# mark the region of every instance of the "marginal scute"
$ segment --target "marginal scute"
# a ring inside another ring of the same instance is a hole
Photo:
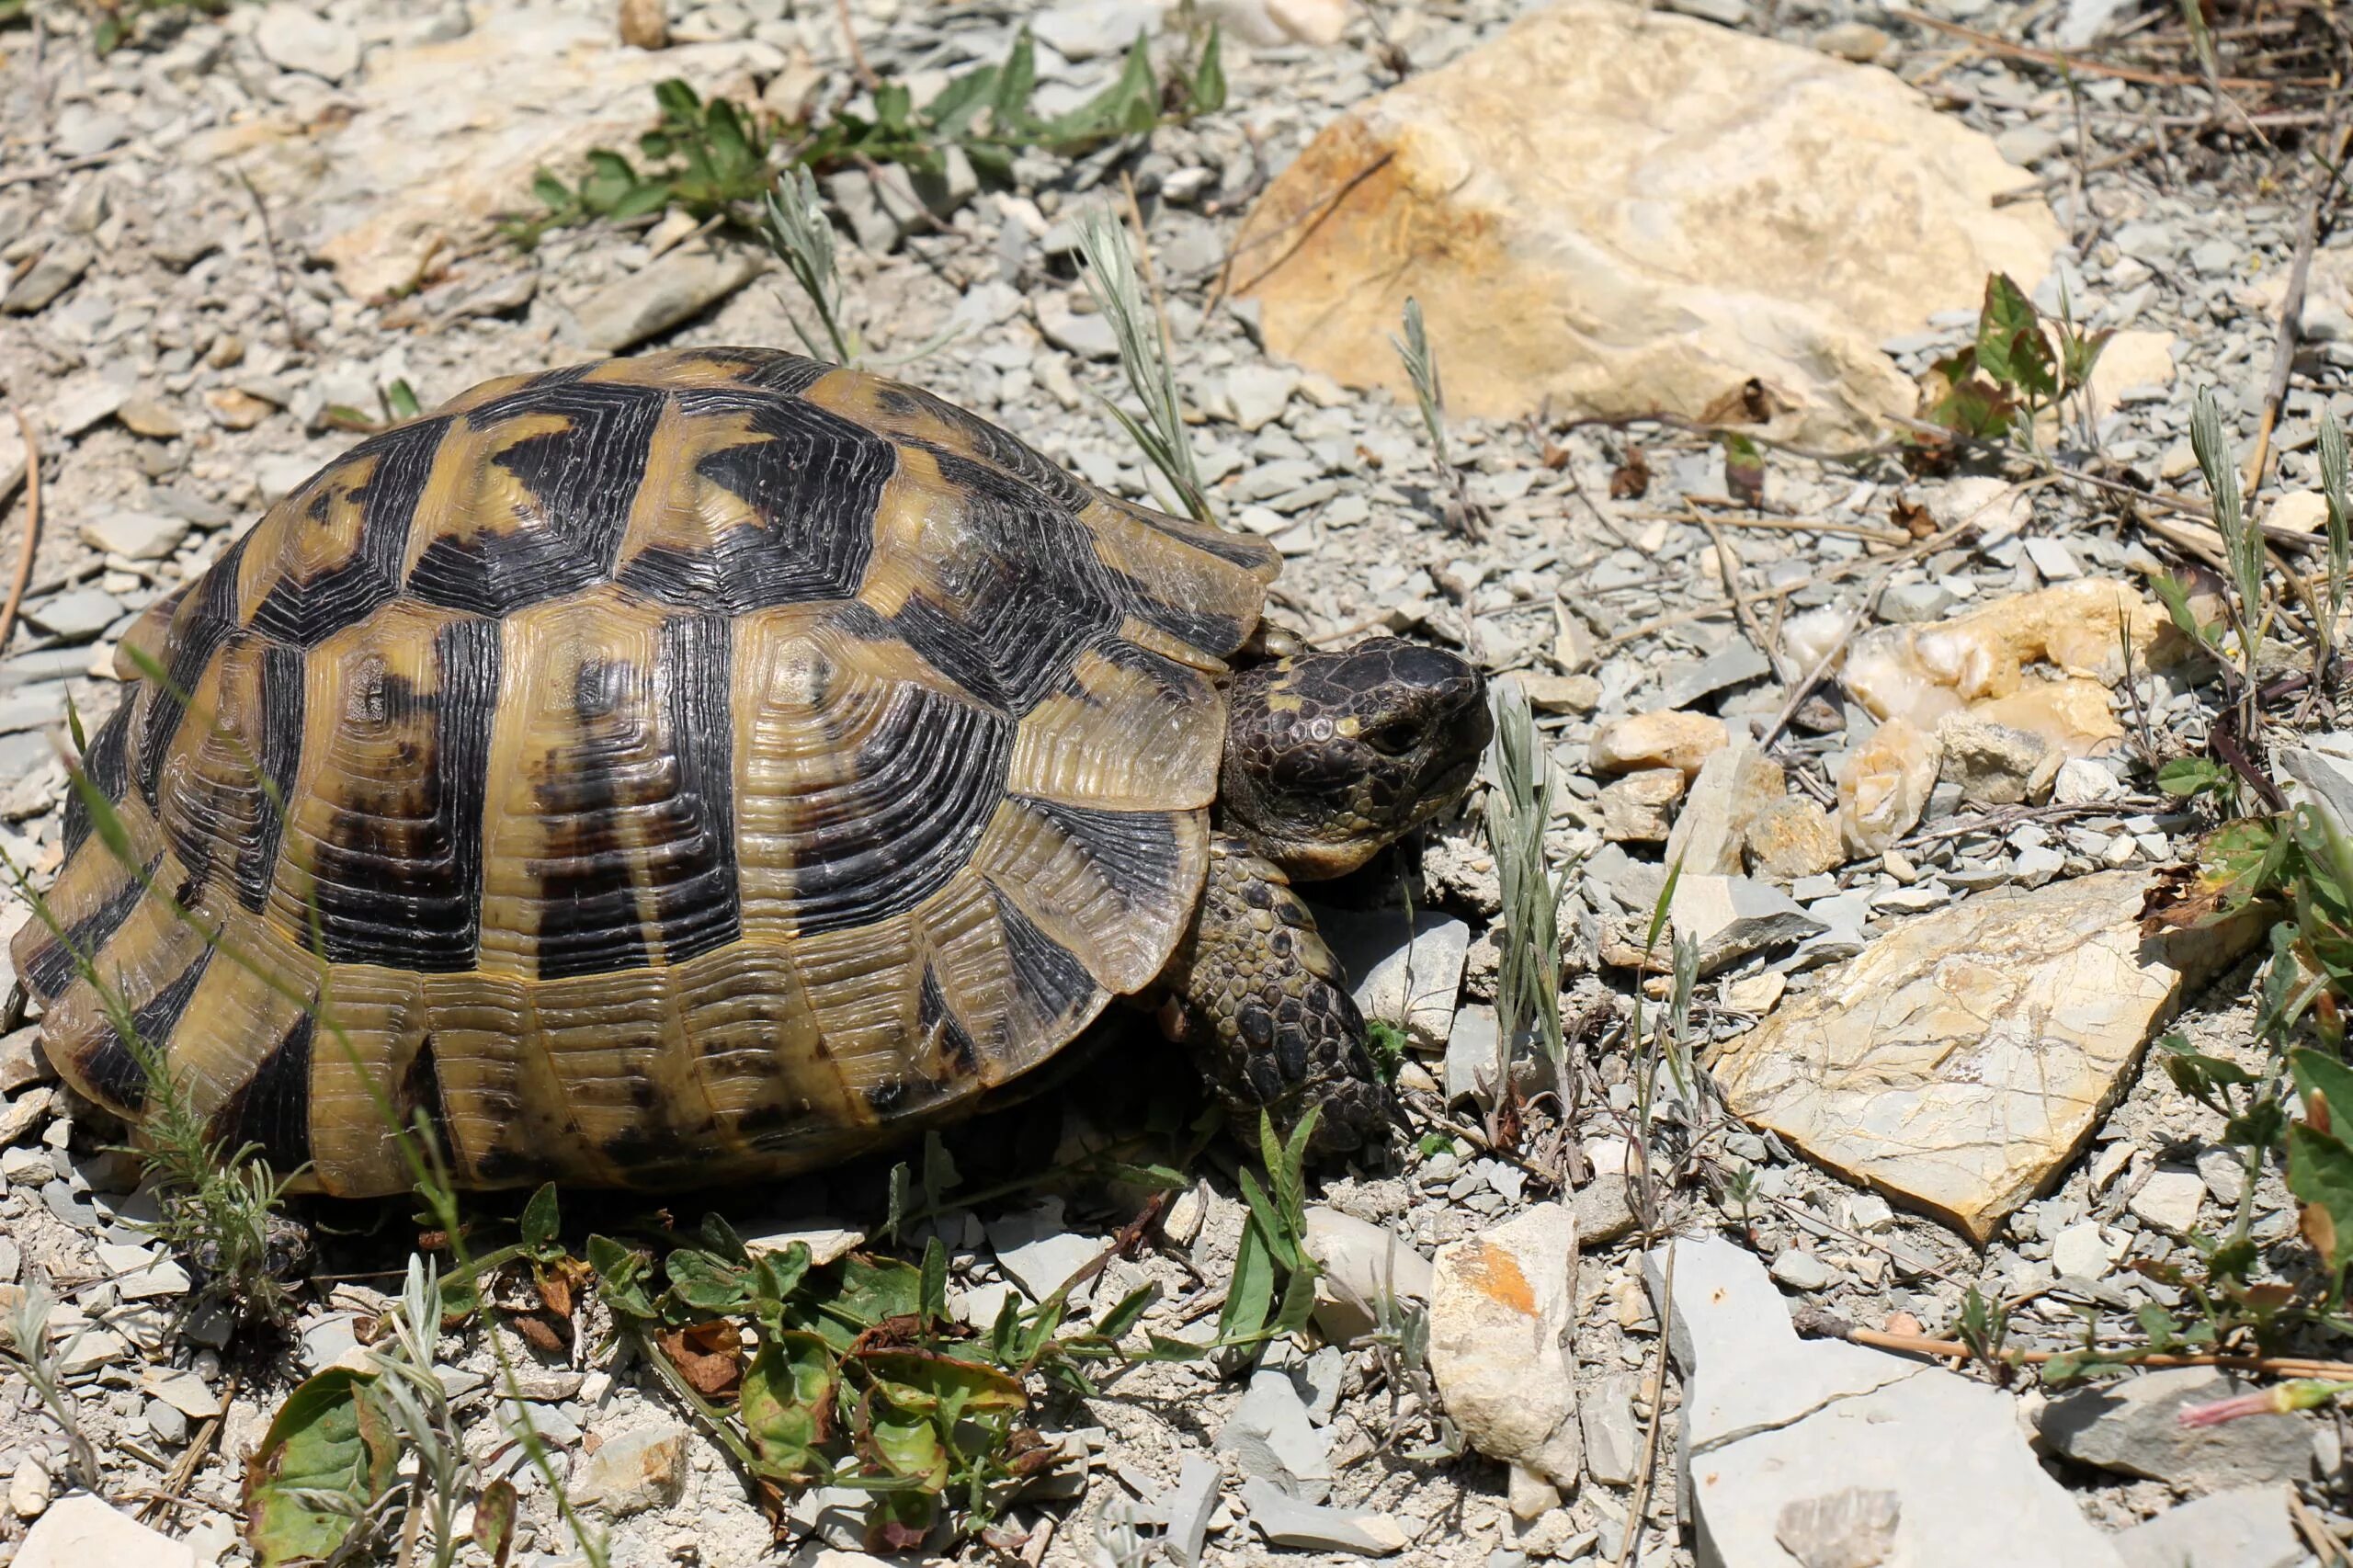
[[[773,351],[704,347],[505,379],[359,443],[273,507],[205,579],[152,608],[124,640],[129,691],[90,742],[85,776],[113,807],[128,865],[73,803],[51,904],[64,936],[31,925],[14,940],[17,970],[42,1002],[51,1058],[76,1086],[133,1117],[148,1098],[148,1066],[78,971],[77,953],[115,986],[210,1132],[344,1196],[402,1190],[414,1176],[393,1131],[420,1117],[461,1183],[676,1186],[771,1176],[837,1160],[1036,1067],[1118,995],[1150,985],[1187,929],[1201,888],[1223,726],[1222,665],[1253,627],[1276,557],[1262,543],[1101,495],[1009,434],[915,389]]]

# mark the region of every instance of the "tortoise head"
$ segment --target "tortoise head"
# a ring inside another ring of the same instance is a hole
[[[1450,653],[1383,637],[1336,653],[1305,653],[1242,670],[1232,682],[1221,789],[1225,824],[1294,878],[1340,876],[1359,867],[1377,851],[1461,801],[1492,734],[1483,678],[1472,665]]]

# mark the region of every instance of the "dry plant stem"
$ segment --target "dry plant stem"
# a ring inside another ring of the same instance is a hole
[[[2210,79],[2203,74],[2155,72],[2071,57],[2062,53],[2036,49],[1898,6],[1887,11],[1893,17],[1966,40],[1986,52],[2088,75],[2104,76],[2147,85],[2170,86],[2206,86],[2261,93],[2283,87],[2327,87],[2334,84],[2320,78],[2285,78],[2270,81],[2254,78],[2222,77]]]
[[[1562,1183],[1560,1171],[1547,1168],[1497,1143],[1481,1130],[1455,1119],[1436,1108],[1426,1096],[1408,1096],[1407,1102],[1416,1114],[1433,1126],[1472,1143],[1480,1153],[1498,1159],[1558,1188]]]
[[[2144,142],[2076,168],[2072,166],[2044,176],[2028,185],[1998,193],[1991,199],[1991,205],[2000,208],[2035,198],[2082,176],[2111,171],[2134,162],[2158,150],[2155,142]]]
[[[206,1459],[223,1426],[224,1415],[217,1415],[206,1419],[160,1488],[143,1504],[139,1516],[144,1521],[167,1508],[177,1506],[185,1491]],[[239,1391],[239,1379],[233,1373],[224,1381],[219,1399],[224,1414]]]
[[[1862,624],[1864,615],[1859,609],[1850,619],[1839,636],[1791,688],[1772,723],[1759,738],[1759,752],[1769,750],[1799,710],[1841,658],[1848,642]]]
[[[1802,517],[1727,514],[1715,519],[1722,526],[1750,529],[1818,533],[1847,537],[1898,547],[1912,543],[1911,534],[1895,529]],[[1727,498],[1704,495],[1682,496],[1688,506],[1710,510],[1745,511],[1745,506]],[[1688,521],[1687,514],[1643,509],[1631,514],[1635,519]]]
[[[2202,1354],[2152,1354],[2135,1358],[2130,1366],[2154,1369],[2212,1367],[2301,1379],[2353,1380],[2353,1362],[2206,1353]],[[1925,1335],[1898,1334],[1854,1326],[1834,1335],[1848,1342],[1897,1352],[1960,1360],[1967,1360],[1972,1354],[1961,1341]],[[2040,1365],[2077,1351],[2004,1349],[1999,1358],[2016,1365]]]
[[[1773,640],[1768,636],[1740,588],[1738,581],[1739,560],[1717,522],[1693,509],[1688,517],[1707,533],[1717,559],[1719,574],[1737,621],[1754,646],[1768,659],[1777,677],[1786,682],[1791,677],[1789,665]]]
[[[1615,1562],[1615,1568],[1625,1568],[1643,1531],[1654,1483],[1664,1410],[1664,1396],[1670,1333],[1665,1331],[1669,1327],[1673,1306],[1677,1249],[1670,1240],[1657,1315],[1663,1331],[1658,1335],[1657,1359],[1650,1388],[1651,1415],[1635,1492],[1628,1508],[1626,1529]]]
[[[237,178],[254,204],[263,233],[267,258],[270,267],[278,311],[292,347],[306,350],[312,347],[291,314],[291,299],[279,258],[273,223],[266,202],[249,175],[241,167],[235,170]]]
[[[881,82],[865,57],[853,21],[848,0],[836,0],[835,11],[856,76],[862,87],[871,92]]]
[[[2332,1563],[2353,1564],[2353,1555],[2313,1513],[2291,1487],[2286,1493],[2290,1516],[2297,1528],[2324,1568]]]
[[[2341,130],[2334,140],[2334,154],[2326,161],[2321,184],[2307,207],[2279,314],[2275,349],[2267,383],[2265,403],[2255,447],[2248,461],[2243,490],[2251,510],[2253,499],[2263,483],[2270,454],[2271,438],[2290,382],[2294,353],[2300,338],[2301,320],[2312,261],[2336,191],[2348,142],[2353,142],[2353,126]]]
[[[17,562],[5,603],[0,603],[0,650],[6,649],[29,578],[39,539],[41,513],[40,454],[36,431],[29,415],[21,409],[15,411],[25,450],[26,524]]]

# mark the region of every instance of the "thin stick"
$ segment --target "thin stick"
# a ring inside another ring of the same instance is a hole
[[[2024,186],[1999,192],[1991,199],[1991,205],[1999,208],[2032,199],[2082,176],[2108,172],[2131,164],[2158,150],[2154,142],[2142,142],[2116,153],[2080,166],[2063,168]]]
[[[20,408],[16,413],[25,449],[26,523],[18,561],[5,603],[0,603],[0,651],[6,651],[29,577],[38,543],[41,517],[40,455],[35,428],[28,415]]]
[[[1893,547],[1912,543],[1911,534],[1897,529],[1803,517],[1745,515],[1728,510],[1740,505],[1721,497],[1697,495],[1681,497],[1688,506],[1725,512],[1715,520],[1724,526],[1748,529],[1817,533],[1856,538]],[[1690,521],[1684,514],[1644,508],[1629,514],[1637,520]]]
[[[2353,1380],[2353,1362],[2208,1353],[2204,1354],[2152,1354],[2135,1357],[2124,1366],[2157,1369],[2211,1367],[2296,1378],[2335,1381]],[[1973,1354],[1961,1341],[1919,1335],[1895,1334],[1845,1324],[1823,1313],[1805,1316],[1800,1323],[1801,1332],[1892,1351],[1960,1360],[1969,1359]],[[2075,1350],[2060,1351],[2004,1349],[1998,1358],[2016,1365],[2040,1365],[2063,1357],[2082,1354]]]
[[[2348,143],[2353,141],[2353,127],[2348,127],[2336,137],[2334,156],[2325,163],[2325,176],[2308,204],[2279,311],[2274,351],[2256,445],[2248,461],[2243,490],[2251,510],[2255,495],[2261,486],[2269,460],[2272,434],[2289,388],[2311,265],[2325,222],[2325,211],[2336,189]]]
[[[1670,1333],[1666,1332],[1672,1313],[1677,1248],[1670,1239],[1658,1315],[1662,1330],[1658,1337],[1658,1358],[1652,1381],[1650,1399],[1653,1407],[1635,1494],[1629,1506],[1627,1527],[1613,1568],[1625,1568],[1643,1531],[1654,1477],[1664,1407],[1664,1392]]]
[[[1739,560],[1716,521],[1693,508],[1688,516],[1707,532],[1717,558],[1719,575],[1733,604],[1734,617],[1756,648],[1767,657],[1777,677],[1785,681],[1790,676],[1787,661],[1758,620],[1738,585]]]
[[[233,1373],[224,1382],[220,1397],[222,1412],[207,1418],[186,1450],[156,1493],[152,1495],[139,1512],[141,1519],[150,1519],[163,1509],[178,1506],[182,1494],[209,1453],[213,1441],[223,1428],[227,1411],[238,1390],[239,1381]]]
[[[296,347],[308,349],[309,343],[292,317],[290,296],[280,263],[273,225],[266,201],[247,173],[240,166],[234,173],[254,204],[262,227],[267,257],[271,270],[278,312],[291,344]]]
[[[2249,78],[2219,78],[2150,71],[2082,59],[2015,43],[1987,33],[1900,6],[1888,8],[1889,15],[1917,25],[1964,39],[1991,53],[2084,74],[2104,76],[2153,86],[2209,86],[2264,93],[2281,87],[2325,87],[2334,85],[2324,78],[2282,78],[2275,81]]]
[[[2324,1566],[2331,1562],[2353,1563],[2353,1556],[2291,1488],[2284,1488],[2290,1516],[2297,1528]]]
[[[879,85],[880,80],[870,65],[864,54],[853,23],[848,0],[836,0],[836,13],[857,77],[861,86],[870,92]]]

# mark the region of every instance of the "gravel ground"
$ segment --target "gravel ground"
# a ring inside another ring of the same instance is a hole
[[[1164,1526],[1188,1455],[1224,1467],[1209,1540],[1220,1562],[1317,1556],[1268,1544],[1243,1484],[1322,1467],[1305,1499],[1393,1523],[1405,1563],[1691,1562],[1697,1537],[1676,1450],[1688,1366],[1652,1401],[1661,1312],[1624,1199],[1636,1084],[1621,1030],[1676,799],[1708,784],[1608,764],[1610,724],[1663,709],[1712,713],[1738,733],[1779,716],[1823,626],[1927,623],[2087,578],[2139,585],[2179,551],[2076,485],[1982,460],[1919,474],[1768,453],[1768,513],[1728,510],[1722,450],[1675,430],[1453,419],[1450,437],[1486,528],[1457,531],[1412,405],[1273,358],[1217,279],[1248,203],[1335,114],[1493,39],[1519,7],[1468,0],[1354,14],[1339,43],[1233,50],[1228,109],[1075,162],[1023,157],[1015,181],[897,233],[855,175],[831,190],[867,244],[844,244],[845,292],[871,358],[990,418],[1106,489],[1148,498],[1147,475],[1096,398],[1124,395],[1074,266],[1066,213],[1130,182],[1145,221],[1200,459],[1224,513],[1286,557],[1274,613],[1316,643],[1388,629],[1460,648],[1527,681],[1562,784],[1547,846],[1574,874],[1562,914],[1570,1019],[1586,1081],[1564,1126],[1553,1097],[1529,1106],[1516,1160],[1494,1157],[1497,881],[1475,810],[1408,863],[1329,892],[1372,961],[1402,950],[1399,877],[1423,911],[1409,1003],[1397,962],[1365,977],[1367,1010],[1408,1023],[1409,1082],[1451,1102],[1465,1134],[1321,1176],[1318,1205],[1387,1228],[1422,1255],[1572,1204],[1585,1232],[1567,1301],[1586,1476],[1549,1508],[1489,1457],[1427,1457],[1428,1415],[1388,1386],[1377,1348],[1282,1346],[1253,1383],[1184,1366],[1139,1366],[1046,1423],[1088,1456],[1062,1494],[1015,1508],[1030,1563],[1109,1561],[1122,1519]],[[93,730],[118,700],[113,645],[141,609],[201,573],[270,504],[354,438],[331,417],[404,379],[427,407],[485,378],[589,358],[682,229],[560,231],[526,255],[483,231],[382,298],[322,255],[392,188],[355,188],[420,165],[436,109],[368,96],[395,51],[465,37],[610,35],[605,4],[338,4],[143,20],[131,46],[98,59],[77,21],[0,33],[0,384],[39,437],[44,528],[0,677],[0,847],[41,882],[61,858],[59,733],[68,699]],[[2205,114],[2201,90],[2054,74],[1928,26],[1859,6],[1690,2],[1709,21],[1893,68],[2038,177],[2069,241],[2067,306],[2089,324],[2172,339],[2111,395],[2096,430],[2109,475],[2190,490],[2189,392],[2209,387],[2242,444],[2262,422],[2281,289],[2306,218],[2296,146],[2161,119]],[[174,1311],[189,1278],[146,1245],[135,1165],[45,1069],[28,1029],[0,1041],[0,1280],[47,1281],[63,1301],[74,1408],[103,1455],[103,1494],[187,1540],[199,1562],[240,1562],[238,1479],[284,1391],[349,1348],[414,1236],[402,1210],[319,1212],[325,1267],[289,1341],[257,1343]],[[2178,1209],[2211,1230],[2240,1192],[2212,1111],[2128,1063],[2082,1150],[1975,1246],[1953,1227],[1870,1193],[1775,1133],[1671,1088],[1663,1231],[1730,1236],[1768,1262],[1782,1292],[1863,1326],[1944,1331],[1972,1285],[2012,1302],[2020,1340],[2064,1346],[2093,1306],[2117,1322],[2181,1293],[2125,1266],[2187,1256]],[[2131,742],[1990,804],[1948,777],[1893,847],[1840,844],[1798,876],[1731,878],[1782,926],[1699,982],[1693,1030],[1723,1051],[1829,984],[1837,962],[1956,905],[2172,863],[2208,824],[2154,790],[2141,744],[2172,756],[2203,743],[2217,690],[2194,664],[2109,682]],[[847,79],[832,7],[757,0],[673,15],[673,51],[710,82],[750,77],[775,104]],[[788,1555],[721,1449],[692,1434],[667,1500],[614,1523],[614,1562],[744,1564]],[[597,1356],[593,1331],[569,1358],[512,1343],[575,1485],[625,1434],[683,1425],[646,1369]],[[1080,1262],[1135,1215],[1132,1195],[1078,1185],[1044,1211],[991,1206],[939,1223],[977,1316],[1033,1247],[1076,1236]],[[1244,1217],[1222,1144],[1165,1245],[1111,1264],[1096,1301],[1154,1281],[1167,1329],[1226,1279]],[[2277,494],[2316,484],[2313,426],[2353,343],[2338,250],[2322,244],[2294,381],[2277,422]],[[1006,47],[1012,7],[853,5],[867,64],[922,82]],[[2103,1531],[2265,1474],[2196,1466],[2154,1477],[2077,1458],[2045,1435],[2039,1471]],[[491,1420],[492,1349],[471,1331],[439,1346],[488,1465],[523,1491],[522,1562],[569,1562],[551,1499]],[[1793,712],[1773,794],[1831,805],[1875,721],[1836,679]],[[0,1470],[14,1475],[0,1561],[70,1485],[63,1434],[6,1373]],[[880,1168],[713,1204],[746,1233],[881,1219]],[[794,344],[789,288],[772,272],[692,308],[644,345]],[[1120,1125],[1122,1070],[1100,1070],[1003,1124],[1008,1145],[1051,1159]],[[1072,97],[1108,77],[1138,10],[1104,3],[1055,8],[1046,90]],[[2179,1027],[2200,1050],[2254,1063],[2248,959],[2190,1000]],[[1994,2],[1938,13],[1981,33],[2047,43],[2089,13]],[[1967,299],[1883,347],[1911,375],[1972,335]],[[2293,1477],[2332,1528],[2337,1434],[2309,1415],[2285,1421],[2320,1458]],[[1,551],[24,526],[20,450],[0,431]],[[2295,1206],[2269,1170],[2253,1199],[2257,1240],[2291,1238]],[[1703,1561],[1801,1562],[1756,1540]],[[1665,1430],[1654,1483],[1636,1483],[1654,1425]],[[1293,1448],[1232,1438],[1267,1419]],[[1153,1036],[1120,1032],[1108,1055],[1153,1051]],[[2043,1394],[2003,1394],[2034,1430]],[[2328,728],[2325,694],[2295,722]]]

